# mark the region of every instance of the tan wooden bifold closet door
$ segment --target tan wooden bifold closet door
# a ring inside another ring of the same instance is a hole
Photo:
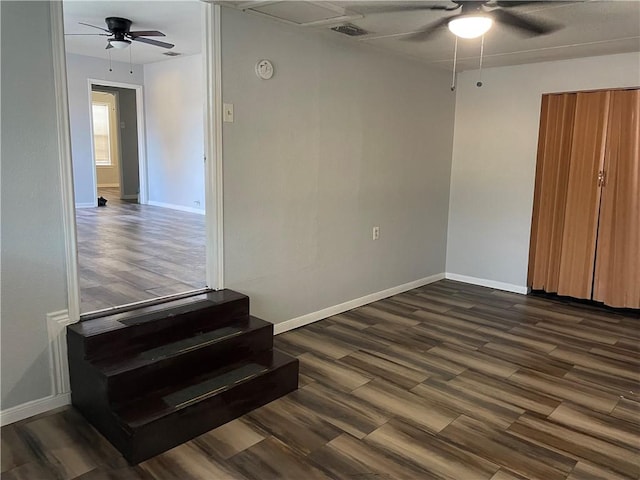
[[[595,252],[598,226],[598,216],[601,190],[598,186],[598,174],[603,168],[605,142],[610,95],[609,91],[577,93],[567,190],[567,200],[565,206],[565,224],[563,233],[557,294],[586,299],[591,298],[592,292]]]
[[[564,208],[558,208],[558,205],[564,206],[566,202],[566,194],[569,175],[569,167],[576,100],[576,94],[543,95],[542,101],[540,130],[538,148],[538,159],[535,184],[528,280],[528,285],[535,289],[553,292],[557,292],[562,241],[565,215]]]
[[[593,299],[615,307],[640,308],[640,90],[622,90],[612,92],[605,156],[605,176],[602,188],[600,223],[597,245]]]
[[[542,104],[529,261],[528,284],[533,289],[584,299],[593,299],[615,307],[640,308],[640,91],[636,89],[555,94],[543,95]]]

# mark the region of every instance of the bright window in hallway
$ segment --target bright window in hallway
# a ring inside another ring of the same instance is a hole
[[[109,106],[108,104],[93,102],[92,105],[94,144],[96,165],[101,166],[112,166],[111,150]]]

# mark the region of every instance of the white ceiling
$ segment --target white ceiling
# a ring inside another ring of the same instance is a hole
[[[170,50],[134,41],[131,47],[124,50],[110,49],[113,61],[129,62],[129,50],[131,49],[133,64],[143,64],[170,59],[162,53],[169,51],[186,55],[192,55],[200,52],[202,39],[201,30],[201,19],[202,3],[197,0],[161,1],[123,1],[68,0],[63,2],[65,33],[101,33],[100,31],[77,23],[82,22],[106,28],[104,19],[110,16],[126,18],[132,20],[131,30],[158,30],[165,33],[166,37],[150,37],[175,44],[174,48]],[[106,36],[78,36],[66,35],[65,40],[67,52],[100,58],[108,59],[108,52],[105,48],[107,43]]]
[[[524,37],[510,29],[497,23],[485,36],[484,65],[489,66],[499,66],[628,52],[640,51],[640,1],[601,1],[597,2],[560,2],[556,5],[549,3],[510,8],[510,11],[529,15],[533,18],[565,26],[552,34],[536,37]],[[372,15],[362,20],[362,27],[377,33],[362,41],[419,58],[436,65],[450,68],[455,38],[446,28],[430,41],[417,43],[405,41],[400,37],[379,38],[380,34],[397,33],[401,31],[388,23],[383,24],[380,18],[385,15]],[[459,41],[460,70],[477,68],[479,61],[480,39]],[[435,11],[415,20],[420,25],[425,25],[447,13]],[[411,28],[408,22],[399,15],[398,22]]]
[[[524,37],[505,27],[496,24],[485,37],[484,66],[499,66],[629,52],[640,52],[640,0],[610,1],[548,2],[512,7],[510,11],[530,16],[534,18],[564,25],[559,31],[539,37]],[[442,68],[451,69],[455,37],[445,28],[426,42],[405,41],[409,34],[453,12],[437,11],[379,13],[384,7],[423,4],[450,5],[447,0],[437,1],[342,1],[320,2],[282,1],[222,1],[218,3],[292,24],[307,24],[296,27],[303,31],[321,31],[324,35],[366,45],[411,58]],[[177,44],[173,50],[187,55],[199,52],[201,40],[201,8],[197,0],[146,2],[148,1],[64,1],[66,32],[83,33],[94,30],[76,23],[80,21],[103,26],[105,16],[122,16],[134,21],[132,29],[159,29],[168,35],[164,40]],[[67,49],[71,52],[103,58],[107,58],[105,37],[67,37]],[[459,41],[458,70],[473,69],[479,67],[480,39]],[[164,49],[138,43],[133,46],[134,63],[146,63],[167,59],[163,54]],[[370,32],[367,36],[349,38],[328,29],[347,20]],[[111,49],[114,60],[128,61],[128,51]]]

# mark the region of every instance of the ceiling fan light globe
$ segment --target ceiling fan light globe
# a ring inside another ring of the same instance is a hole
[[[486,33],[491,27],[493,23],[493,20],[487,16],[481,15],[472,15],[470,16],[459,16],[449,21],[448,26],[449,30],[457,36],[466,39],[471,39],[479,37]]]
[[[126,48],[132,43],[128,40],[110,40],[109,42],[111,46],[117,49],[122,49]]]

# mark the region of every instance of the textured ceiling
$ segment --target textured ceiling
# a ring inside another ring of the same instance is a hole
[[[485,37],[484,66],[499,66],[629,52],[640,52],[640,0],[620,1],[543,2],[510,8],[510,11],[565,26],[558,31],[539,37],[524,37],[512,30],[496,24]],[[389,1],[309,2],[287,1],[223,1],[218,3],[254,14],[294,24],[308,24],[295,27],[301,31],[320,32],[328,36],[341,36],[346,41],[357,42],[443,68],[451,69],[454,44],[454,37],[445,27],[426,42],[406,41],[409,34],[426,25],[452,13],[440,11],[401,12],[389,13],[380,11],[390,6],[423,5],[428,4],[451,5],[446,1],[393,2]],[[134,21],[133,29],[159,29],[168,35],[164,40],[177,44],[173,51],[189,54],[200,52],[201,43],[201,3],[193,0],[179,1],[110,1],[65,1],[65,32],[88,33],[94,29],[77,24],[81,21],[102,26],[106,16],[123,16]],[[106,58],[104,37],[68,37],[67,48],[70,52]],[[478,68],[480,39],[459,41],[458,70]],[[134,63],[146,63],[167,59],[162,54],[164,49],[136,43],[133,51]],[[347,20],[371,33],[361,37],[348,38],[328,29]],[[113,60],[129,61],[128,50],[112,51]]]

